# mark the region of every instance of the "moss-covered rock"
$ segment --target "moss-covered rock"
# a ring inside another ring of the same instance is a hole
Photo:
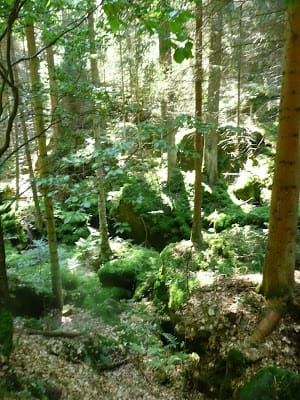
[[[290,371],[273,367],[269,367],[261,370],[241,389],[238,399],[241,400],[251,400],[255,399],[268,400],[300,400],[300,376]]]
[[[159,183],[158,177],[152,176],[139,176],[126,183],[120,191],[111,201],[110,216],[115,221],[115,225],[122,228],[117,233],[126,239],[132,239],[134,243],[149,246],[161,251],[168,243],[177,241],[188,237],[190,233],[191,215],[188,198],[180,171],[176,171],[172,184],[163,188]]]
[[[154,287],[154,299],[157,303],[161,303],[171,309],[176,309],[187,297],[194,284],[195,280],[194,272],[199,269],[199,265],[201,254],[195,251],[190,241],[182,241],[178,243],[173,243],[165,247],[165,249],[161,252],[162,266],[157,277]]]
[[[131,250],[124,257],[107,262],[104,266],[99,269],[98,274],[101,283],[103,287],[117,287],[125,289],[135,295],[135,297],[142,297],[152,286],[161,264],[159,253],[153,250],[137,246],[133,246]]]

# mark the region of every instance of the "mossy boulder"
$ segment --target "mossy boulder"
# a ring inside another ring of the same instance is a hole
[[[201,254],[195,251],[190,241],[180,241],[182,242],[169,244],[161,253],[162,265],[154,285],[154,299],[156,303],[161,303],[171,309],[176,309],[187,297],[195,281],[195,276],[194,272],[199,269]]]
[[[111,219],[115,221],[115,225],[118,229],[117,233],[126,239],[132,239],[135,244],[144,245],[148,247],[152,247],[160,251],[169,243],[177,241],[188,237],[190,233],[191,215],[188,198],[181,173],[178,170],[174,176],[172,185],[163,187],[159,183],[158,176],[140,176],[132,178],[130,182],[126,183],[120,191],[116,193],[111,201],[110,212]]]
[[[246,182],[241,186],[234,188],[233,192],[236,197],[240,200],[250,202],[255,202],[260,203],[260,195],[261,187],[260,183],[254,180],[249,180]]]
[[[255,399],[268,400],[300,400],[300,376],[287,370],[273,367],[269,367],[261,370],[240,390],[238,400],[251,400]]]
[[[123,257],[118,259],[112,260],[103,265],[98,272],[99,279],[103,287],[107,288],[112,287],[122,288],[126,290],[126,295],[129,292],[136,297],[141,297],[151,288],[161,264],[159,253],[153,250],[137,246],[133,246],[131,250]]]

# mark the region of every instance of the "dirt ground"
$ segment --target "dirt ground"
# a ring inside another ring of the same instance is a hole
[[[147,366],[147,360],[133,352],[125,354],[121,351],[115,353],[113,368],[96,371],[89,362],[80,358],[82,336],[68,337],[49,337],[39,334],[30,334],[21,321],[15,321],[15,347],[8,364],[3,365],[0,373],[18,377],[28,382],[47,382],[47,399],[76,400],[188,400],[213,398],[213,390],[209,395],[205,394],[195,385],[185,386],[183,376],[183,370],[179,368],[173,375],[173,379],[166,385],[160,383],[156,371]],[[178,313],[178,325],[174,328],[178,334],[184,336],[189,344],[199,337],[205,337],[206,349],[197,361],[197,367],[189,371],[193,383],[195,371],[201,376],[203,370],[212,371],[218,361],[232,348],[242,350],[251,361],[242,377],[234,382],[235,388],[239,386],[264,366],[276,366],[300,373],[300,323],[299,308],[295,307],[296,313],[284,315],[275,331],[262,343],[255,347],[249,347],[248,340],[262,316],[265,305],[265,299],[255,291],[260,276],[256,275],[230,277],[220,277],[213,283],[205,283],[193,293]],[[88,312],[80,310],[72,310],[63,317],[60,332],[76,332],[80,333],[84,330],[86,335],[100,335],[117,339],[119,335],[112,326],[106,324],[99,318],[95,318]],[[300,272],[296,271],[297,284],[300,284]],[[69,355],[66,350],[69,346],[70,350]],[[201,332],[207,333],[201,336]]]

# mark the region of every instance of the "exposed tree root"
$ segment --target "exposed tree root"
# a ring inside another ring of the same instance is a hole
[[[49,331],[39,330],[29,329],[25,331],[31,335],[41,335],[47,337],[58,337],[69,338],[73,338],[77,337],[82,336],[82,333],[78,332],[74,332],[58,331]]]
[[[268,308],[266,314],[262,320],[261,320],[256,329],[252,335],[249,339],[250,343],[255,345],[263,342],[265,338],[273,332],[277,326],[282,316],[286,310],[291,296],[284,296],[279,298],[273,299],[268,301]]]
[[[252,344],[257,344],[262,343],[267,336],[271,334],[278,324],[282,316],[282,312],[277,311],[273,309],[269,310],[265,317],[261,320],[255,331],[250,338],[249,341]]]

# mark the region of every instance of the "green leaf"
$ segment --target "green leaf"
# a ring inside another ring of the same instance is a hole
[[[117,32],[119,30],[120,24],[120,20],[118,16],[118,5],[115,3],[108,3],[104,5],[103,4],[103,9],[106,15],[110,26],[113,33]]]
[[[175,51],[173,56],[175,61],[178,63],[182,63],[185,59],[186,58],[185,53],[185,49],[183,48],[178,47]]]

